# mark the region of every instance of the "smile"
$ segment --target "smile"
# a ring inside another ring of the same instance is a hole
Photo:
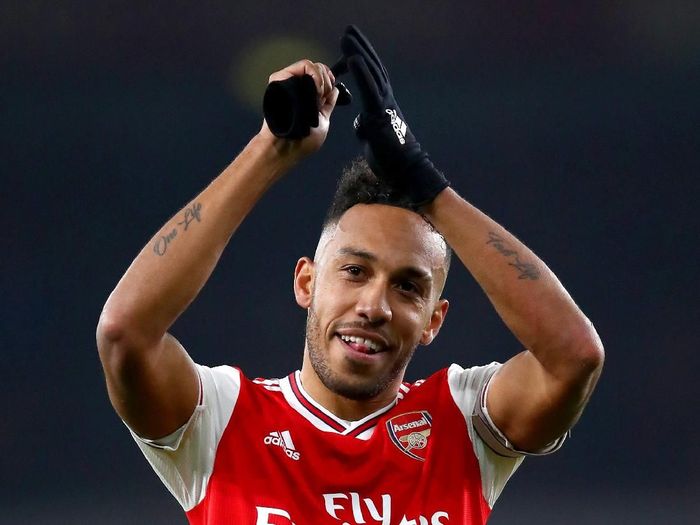
[[[360,354],[367,356],[373,356],[384,351],[386,348],[380,343],[370,339],[357,336],[337,334],[338,337],[347,349],[348,348],[355,355]]]

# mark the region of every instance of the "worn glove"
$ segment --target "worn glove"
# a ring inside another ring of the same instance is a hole
[[[409,128],[394,96],[387,72],[369,41],[356,26],[350,25],[341,39],[341,48],[349,69],[355,80],[362,103],[362,111],[355,119],[355,128],[357,135],[365,144],[365,155],[372,170],[379,176],[390,180],[406,193],[414,206],[421,206],[430,202],[450,184],[442,173],[437,170]]]

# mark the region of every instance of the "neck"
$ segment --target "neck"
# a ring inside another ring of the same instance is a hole
[[[324,384],[316,373],[308,357],[309,353],[305,352],[301,373],[301,382],[304,389],[310,397],[324,408],[339,418],[349,421],[357,421],[378,410],[387,406],[395,400],[402,379],[397,377],[396,384],[391,385],[375,397],[359,400],[348,398],[330,389]]]

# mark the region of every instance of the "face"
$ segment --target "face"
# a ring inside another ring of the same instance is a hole
[[[429,344],[438,332],[447,309],[447,302],[439,299],[445,276],[445,243],[418,214],[388,205],[355,205],[345,213],[335,227],[328,228],[321,237],[314,262],[304,258],[297,263],[295,290],[298,303],[308,309],[305,366],[314,369],[310,379],[330,392],[354,400],[363,400],[386,396],[388,400],[393,399],[417,344]]]

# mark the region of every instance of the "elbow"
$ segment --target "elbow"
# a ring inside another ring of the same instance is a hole
[[[591,379],[596,380],[602,370],[605,358],[605,351],[601,340],[593,325],[587,318],[582,316],[575,323],[569,324],[567,329],[560,330],[556,337],[545,345],[540,345],[540,350],[544,350],[540,355],[540,361],[550,374],[563,384],[572,384],[589,383]]]
[[[96,340],[98,352],[104,368],[111,370],[118,369],[120,365],[127,360],[140,354],[140,349],[148,347],[148,343],[141,333],[137,330],[136,325],[128,316],[106,307],[101,313],[96,330]]]
[[[575,375],[579,377],[596,378],[600,375],[605,361],[605,352],[603,344],[593,324],[586,317],[583,325],[573,334],[573,340],[570,344],[568,353],[570,360],[570,370],[576,370]]]
[[[118,320],[116,316],[113,315],[105,309],[101,312],[96,329],[96,337],[99,349],[104,346],[108,346],[119,341],[123,338],[125,332],[123,323]]]
[[[603,344],[600,337],[592,323],[587,318],[586,322],[587,326],[587,334],[581,346],[582,348],[581,352],[583,360],[595,369],[602,369],[605,358],[605,352]]]
[[[118,356],[124,352],[120,351],[125,347],[128,331],[126,323],[116,315],[104,308],[101,314],[96,329],[96,340],[98,352],[103,365],[106,369],[111,368]]]

